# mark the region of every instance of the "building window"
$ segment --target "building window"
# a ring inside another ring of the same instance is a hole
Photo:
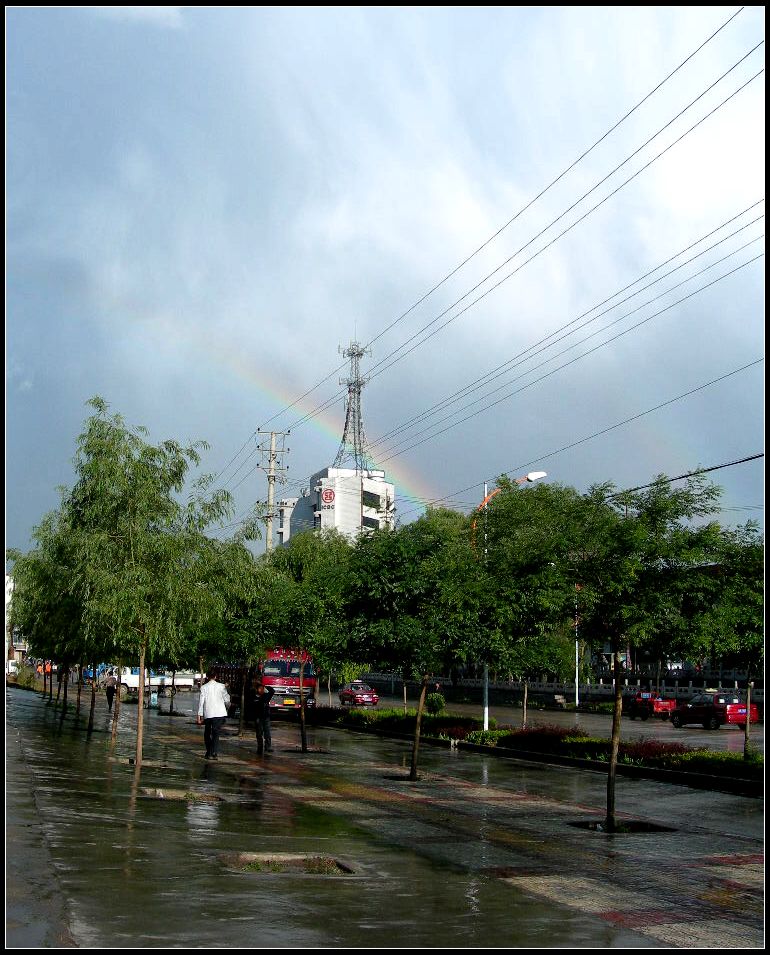
[[[380,510],[381,506],[381,498],[379,495],[369,491],[364,490],[362,493],[362,502],[364,506]]]
[[[369,528],[377,529],[381,526],[379,520],[375,518],[363,517],[362,522],[362,526]]]

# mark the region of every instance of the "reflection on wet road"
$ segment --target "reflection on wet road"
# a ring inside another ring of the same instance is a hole
[[[274,721],[275,755],[257,758],[255,739],[237,740],[234,725],[226,729],[218,763],[202,760],[202,733],[190,716],[193,699],[180,701],[187,714],[177,717],[149,712],[144,764],[139,772],[131,765],[136,707],[125,706],[117,744],[111,745],[106,711],[100,699],[95,732],[87,738],[84,718],[64,720],[35,693],[7,690],[8,780],[21,781],[9,827],[27,824],[22,817],[25,794],[33,800],[40,844],[24,877],[54,886],[51,905],[30,902],[40,921],[55,918],[59,902],[71,937],[79,947],[556,947],[589,948],[679,946],[687,933],[700,933],[704,944],[761,945],[761,884],[755,885],[761,858],[762,807],[760,801],[628,779],[619,782],[618,805],[623,814],[664,820],[678,831],[622,838],[601,836],[570,827],[570,821],[601,817],[605,776],[427,748],[421,757],[422,777],[415,785],[406,779],[409,745],[331,729],[310,732],[311,752],[299,753],[297,725]],[[231,863],[237,853],[319,855],[341,860],[353,871],[331,877],[294,871],[243,871]],[[18,918],[16,936],[33,933],[34,920]],[[727,878],[740,888],[741,906],[722,888]]]

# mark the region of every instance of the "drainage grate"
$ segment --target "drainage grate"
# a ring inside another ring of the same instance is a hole
[[[616,823],[615,829],[611,832],[605,828],[605,820],[599,821],[580,821],[570,822],[569,825],[573,827],[606,834],[619,835],[642,833],[676,832],[676,829],[645,821],[637,820],[626,820]]]
[[[162,787],[142,787],[140,791],[143,797],[149,799],[196,802],[215,803],[223,801],[223,797],[217,794],[197,792],[187,790]]]
[[[354,874],[355,870],[350,864],[329,856],[311,853],[225,853],[219,857],[227,866],[241,871],[265,874],[284,873],[331,876],[341,876]]]

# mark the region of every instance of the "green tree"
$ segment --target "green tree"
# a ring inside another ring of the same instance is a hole
[[[416,780],[420,739],[420,729],[427,687],[432,673],[466,659],[472,637],[478,630],[483,583],[478,563],[469,544],[467,519],[447,509],[431,509],[422,518],[398,530],[381,530],[358,537],[352,556],[346,600],[350,622],[347,638],[347,655],[352,659],[365,659],[378,666],[402,670],[421,679],[421,689],[417,711],[409,779]]]
[[[137,658],[142,675],[149,659],[177,659],[184,654],[186,636],[195,625],[225,615],[229,597],[224,581],[232,580],[245,559],[244,539],[258,534],[255,519],[247,523],[232,541],[217,541],[205,535],[208,528],[232,516],[232,501],[227,491],[210,491],[211,477],[201,476],[192,485],[185,502],[180,501],[190,466],[200,464],[201,442],[184,447],[171,439],[154,446],[146,441],[146,428],[129,429],[120,415],[109,416],[107,403],[97,397],[88,402],[94,411],[79,439],[75,465],[78,481],[65,502],[75,550],[76,584],[84,595],[84,622],[87,635],[97,634],[108,620],[121,658]],[[136,754],[136,766],[142,765],[144,679],[140,678]]]
[[[520,489],[503,475],[497,482],[501,492],[492,499],[485,517],[486,541],[484,562],[491,589],[490,611],[483,638],[486,645],[479,648],[479,657],[517,675],[525,683],[522,721],[525,725],[528,680],[544,672],[562,674],[570,668],[572,641],[565,636],[575,599],[575,574],[569,558],[580,546],[583,534],[583,500],[574,489],[555,483]]]
[[[306,710],[306,694],[302,691],[304,676],[304,653],[312,657],[316,672],[316,680],[320,679],[320,670],[328,669],[345,662],[345,646],[344,587],[351,548],[347,538],[335,531],[307,531],[291,537],[287,546],[270,552],[269,567],[278,575],[280,607],[272,600],[274,617],[280,619],[282,632],[289,636],[292,647],[300,651],[300,727],[302,752],[307,751]]]
[[[579,547],[567,554],[573,575],[581,582],[580,597],[582,623],[604,643],[609,643],[613,655],[615,686],[611,756],[608,774],[606,827],[610,832],[616,828],[615,805],[615,783],[622,710],[622,673],[619,653],[627,644],[646,645],[674,620],[686,614],[687,573],[713,559],[720,529],[713,523],[697,523],[715,511],[720,492],[700,475],[690,478],[684,486],[674,489],[662,474],[645,490],[615,494],[612,485],[594,486],[584,498],[583,537]]]

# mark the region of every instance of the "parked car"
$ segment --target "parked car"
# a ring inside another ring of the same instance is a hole
[[[678,727],[689,724],[702,724],[704,728],[714,730],[725,724],[738,725],[741,729],[745,728],[747,711],[746,704],[737,693],[714,690],[708,690],[694,695],[690,701],[681,703],[670,713],[673,726]],[[758,721],[759,715],[756,705],[752,703],[750,716],[752,724]]]
[[[340,702],[343,706],[347,704],[356,705],[367,705],[376,706],[379,701],[379,696],[373,688],[362,682],[358,681],[354,681],[343,686],[339,693]]]
[[[671,713],[677,706],[676,700],[664,698],[654,691],[639,691],[634,698],[623,699],[623,711],[632,719],[639,718],[644,721],[651,716],[664,720],[668,720]]]

